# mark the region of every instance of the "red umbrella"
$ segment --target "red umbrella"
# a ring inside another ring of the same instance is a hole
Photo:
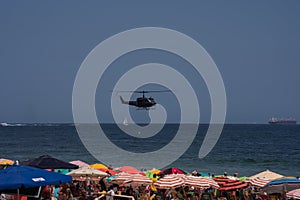
[[[188,174],[186,172],[178,168],[175,168],[171,167],[173,168],[168,168],[161,170],[159,174],[165,174],[163,175],[170,174]]]
[[[247,182],[240,181],[239,179],[230,179],[227,177],[218,177],[213,179],[218,183],[219,187],[220,186],[219,190],[224,191],[226,191],[240,189],[247,187],[249,183]]]
[[[144,173],[140,171],[134,167],[130,166],[123,166],[121,167],[116,169],[118,170],[125,173],[132,174],[140,174],[145,176],[145,173]]]
[[[108,173],[113,176],[114,175],[119,173],[111,169],[98,169],[98,170],[103,172]]]

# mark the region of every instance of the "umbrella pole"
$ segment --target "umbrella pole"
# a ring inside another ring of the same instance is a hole
[[[19,189],[17,189],[17,199],[20,200],[20,196]]]

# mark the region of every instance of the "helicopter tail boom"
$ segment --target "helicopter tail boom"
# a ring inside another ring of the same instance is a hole
[[[121,99],[122,104],[129,104],[129,101],[125,101],[122,97],[121,95],[120,97],[120,101]]]
[[[137,101],[125,101],[122,97],[121,95],[120,98],[120,99],[123,105],[124,104],[135,106],[138,106],[136,102]]]

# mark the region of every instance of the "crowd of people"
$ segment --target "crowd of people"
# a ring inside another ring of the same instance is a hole
[[[211,188],[199,188],[191,186],[192,187],[187,186],[169,189],[156,189],[151,188],[151,185],[122,185],[114,183],[107,183],[102,180],[98,181],[73,181],[72,184],[65,184],[58,186],[48,186],[43,189],[42,196],[43,200],[76,200],[97,199],[95,200],[106,199],[110,200],[113,199],[119,200],[124,199],[151,200],[156,200],[160,199],[167,200],[267,200],[268,196],[264,193],[258,191],[251,187],[246,188],[246,189],[230,191],[221,191]]]

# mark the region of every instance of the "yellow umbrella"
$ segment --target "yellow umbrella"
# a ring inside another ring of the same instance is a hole
[[[108,169],[108,167],[103,164],[99,163],[96,163],[89,166],[95,169]]]
[[[149,173],[154,174],[159,174],[161,170],[157,169],[153,169],[149,171],[151,172]]]
[[[5,159],[1,158],[0,161],[0,165],[13,165],[14,163],[14,161],[7,159]]]

